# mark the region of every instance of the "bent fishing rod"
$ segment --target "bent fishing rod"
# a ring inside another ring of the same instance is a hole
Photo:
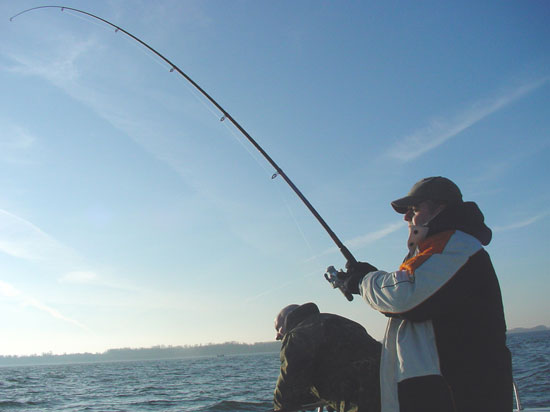
[[[10,21],[21,15],[38,9],[55,8],[62,11],[67,10],[85,15],[94,19],[98,20],[115,29],[115,33],[121,32],[145,47],[165,62],[170,66],[170,73],[175,71],[183,77],[222,113],[220,120],[223,121],[227,118],[241,133],[262,155],[274,168],[276,172],[272,177],[273,178],[280,175],[315,217],[338,247],[340,251],[349,263],[353,264],[357,262],[354,257],[302,193],[278,165],[267,153],[249,134],[231,115],[200,86],[176,65],[152,47],[137,37],[120,27],[100,17],[85,11],[69,7],[61,6],[39,6],[22,11],[11,17]]]

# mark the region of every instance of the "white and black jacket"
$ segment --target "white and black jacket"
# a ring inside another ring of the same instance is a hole
[[[469,202],[444,212],[431,223],[428,237],[420,243],[416,255],[404,261],[399,270],[394,272],[375,271],[366,275],[360,285],[361,296],[375,309],[389,317],[383,345],[380,380],[381,387],[382,412],[438,411],[481,412],[507,412],[513,410],[511,359],[510,353],[506,346],[506,329],[500,287],[489,256],[482,246],[490,241],[491,232],[483,223],[483,216],[475,203]]]

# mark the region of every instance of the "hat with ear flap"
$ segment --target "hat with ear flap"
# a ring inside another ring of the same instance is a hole
[[[390,202],[395,211],[402,214],[406,213],[409,207],[417,205],[422,202],[429,200],[442,202],[449,204],[462,203],[462,195],[457,185],[445,177],[438,176],[434,177],[428,177],[416,182],[406,196]]]

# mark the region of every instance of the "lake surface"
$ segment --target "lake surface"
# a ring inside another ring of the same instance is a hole
[[[263,412],[272,409],[272,394],[279,370],[279,358],[277,353],[154,361],[94,363],[86,364],[0,367],[0,411],[95,411],[99,412],[146,411],[200,411],[211,412],[234,411],[252,411]],[[508,341],[514,357],[514,373],[524,408],[550,406],[550,331],[509,335]]]
[[[544,331],[542,332],[521,333],[508,335],[507,343],[513,355],[513,367],[514,379],[519,389],[519,393],[523,408],[532,407],[550,407],[550,331]]]

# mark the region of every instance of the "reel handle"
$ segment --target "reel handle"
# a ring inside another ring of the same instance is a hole
[[[346,273],[342,271],[337,271],[333,266],[329,266],[326,271],[324,275],[325,279],[331,284],[333,288],[338,288],[348,301],[353,301],[353,295],[346,290],[345,285],[345,277]]]

